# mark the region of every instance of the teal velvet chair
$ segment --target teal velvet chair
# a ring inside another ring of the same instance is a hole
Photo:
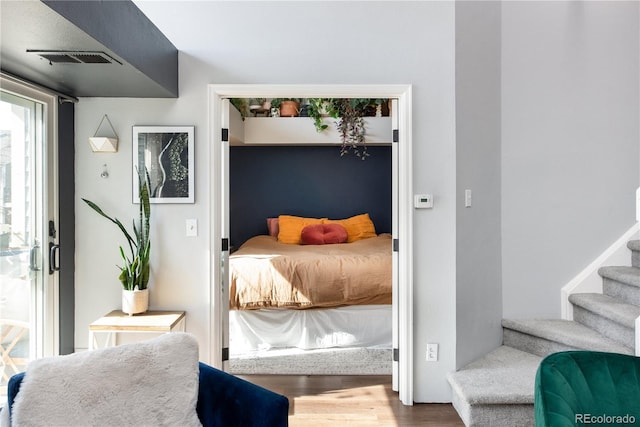
[[[567,351],[552,354],[543,359],[538,369],[535,384],[535,402],[534,407],[536,427],[593,426],[630,425],[640,425],[640,358],[622,354],[588,351]]]

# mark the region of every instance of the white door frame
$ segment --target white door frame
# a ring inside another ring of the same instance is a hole
[[[222,124],[222,99],[227,98],[259,97],[264,98],[287,97],[358,98],[396,98],[398,102],[398,207],[397,211],[398,225],[398,286],[399,334],[398,338],[399,350],[399,397],[404,405],[413,405],[413,284],[412,201],[412,85],[320,85],[210,84],[208,89],[209,136],[210,148],[210,207],[211,299],[210,310],[211,332],[211,365],[222,368],[223,333],[222,329],[223,304],[229,304],[221,299],[222,264],[225,260],[221,248],[224,229],[224,198],[226,194],[223,174],[227,168],[223,163]]]
[[[34,332],[30,337],[30,354],[34,359],[58,355],[60,350],[59,341],[60,332],[59,327],[59,273],[47,274],[49,270],[49,242],[56,243],[54,238],[48,236],[48,224],[51,219],[57,227],[59,223],[58,212],[59,191],[58,186],[58,142],[57,133],[58,111],[58,98],[56,94],[44,89],[24,82],[19,79],[2,73],[0,79],[2,90],[17,96],[34,101],[43,105],[43,120],[45,124],[44,128],[38,130],[40,140],[36,142],[39,153],[38,166],[39,170],[35,179],[40,181],[42,197],[38,202],[42,211],[42,220],[38,227],[41,231],[40,253],[41,265],[41,278],[34,289],[35,295],[32,302],[31,328]]]

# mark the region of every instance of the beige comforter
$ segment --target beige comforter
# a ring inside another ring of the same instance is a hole
[[[327,307],[361,304],[390,304],[392,292],[392,243],[390,234],[382,234],[376,237],[343,244],[313,245],[296,245],[279,243],[275,237],[264,235],[252,237],[230,256],[230,309],[255,309],[269,307],[298,308]]]

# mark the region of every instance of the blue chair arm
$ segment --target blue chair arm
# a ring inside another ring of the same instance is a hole
[[[13,375],[10,379],[7,388],[7,394],[9,414],[11,415],[12,407],[14,400],[19,391],[25,372]]]
[[[202,363],[200,363],[200,378],[197,410],[200,420],[205,427],[214,426],[263,427],[288,427],[288,414],[289,402],[286,397],[278,394]]]

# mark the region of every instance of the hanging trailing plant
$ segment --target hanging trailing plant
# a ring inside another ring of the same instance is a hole
[[[313,120],[317,132],[321,132],[327,129],[329,125],[324,122],[325,117],[330,117],[336,119],[335,124],[341,140],[340,154],[343,156],[350,153],[354,154],[364,160],[370,155],[367,151],[365,133],[366,135],[365,116],[375,116],[377,108],[389,100],[385,99],[356,98],[309,98],[308,116]]]
[[[347,154],[352,153],[364,160],[369,156],[367,149],[365,138],[366,129],[363,114],[363,106],[359,99],[339,99],[334,101],[334,107],[338,114],[338,119],[336,123],[336,127],[341,139],[340,156]]]

